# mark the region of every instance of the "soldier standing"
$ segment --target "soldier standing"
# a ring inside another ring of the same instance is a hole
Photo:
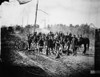
[[[77,54],[77,50],[78,46],[77,48],[78,38],[77,40],[76,36],[75,34],[72,40],[72,43],[73,55],[76,55]]]

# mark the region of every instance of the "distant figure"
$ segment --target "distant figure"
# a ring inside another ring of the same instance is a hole
[[[43,52],[42,51],[44,45],[44,42],[43,37],[40,37],[40,39],[38,43],[39,45],[39,52]]]
[[[77,47],[78,39],[77,40],[76,36],[75,34],[72,40],[72,43],[73,55],[76,55],[77,54],[77,50],[78,46]]]
[[[51,52],[49,51],[53,51],[54,43],[53,45],[53,40],[52,36],[49,36],[49,39],[47,41],[47,51],[46,55],[47,55]]]
[[[28,37],[28,50],[31,48],[32,38],[31,39],[31,34],[29,34]]]
[[[67,45],[68,49],[67,47],[68,56],[70,52],[69,50],[71,45],[72,39],[72,34],[70,33],[67,37]]]

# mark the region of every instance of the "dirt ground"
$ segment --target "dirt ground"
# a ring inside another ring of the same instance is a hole
[[[33,67],[33,66],[41,68],[40,70],[35,70],[34,68],[32,69],[33,68],[27,69],[25,68],[24,70],[31,74],[36,74],[40,75],[44,77],[46,76],[53,77],[75,77],[73,76],[82,77],[87,77],[85,76],[89,77],[88,74],[90,74],[90,69],[91,71],[94,67],[94,53],[90,53],[92,52],[94,52],[90,50],[89,52],[88,50],[86,55],[82,55],[82,52],[78,52],[77,56],[73,56],[73,55],[68,56],[65,54],[64,54],[59,58],[57,59],[56,60],[54,55],[47,56],[44,54],[33,54],[30,50],[30,53],[26,51],[26,52],[19,51],[15,54],[17,54],[16,58],[15,56],[16,60],[14,62],[15,64],[24,66],[28,66]],[[42,70],[46,73],[40,72],[38,71]]]

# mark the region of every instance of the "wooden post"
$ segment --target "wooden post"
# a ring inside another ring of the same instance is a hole
[[[38,6],[39,1],[37,0],[36,8],[35,17],[34,28],[34,33],[35,31],[36,24],[37,20],[37,16]]]

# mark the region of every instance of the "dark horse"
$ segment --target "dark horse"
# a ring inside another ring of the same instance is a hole
[[[83,53],[85,54],[87,49],[89,49],[90,42],[89,38],[85,37],[81,37],[83,38],[79,38],[78,43],[79,47],[81,47],[81,45],[84,45],[84,49]]]

